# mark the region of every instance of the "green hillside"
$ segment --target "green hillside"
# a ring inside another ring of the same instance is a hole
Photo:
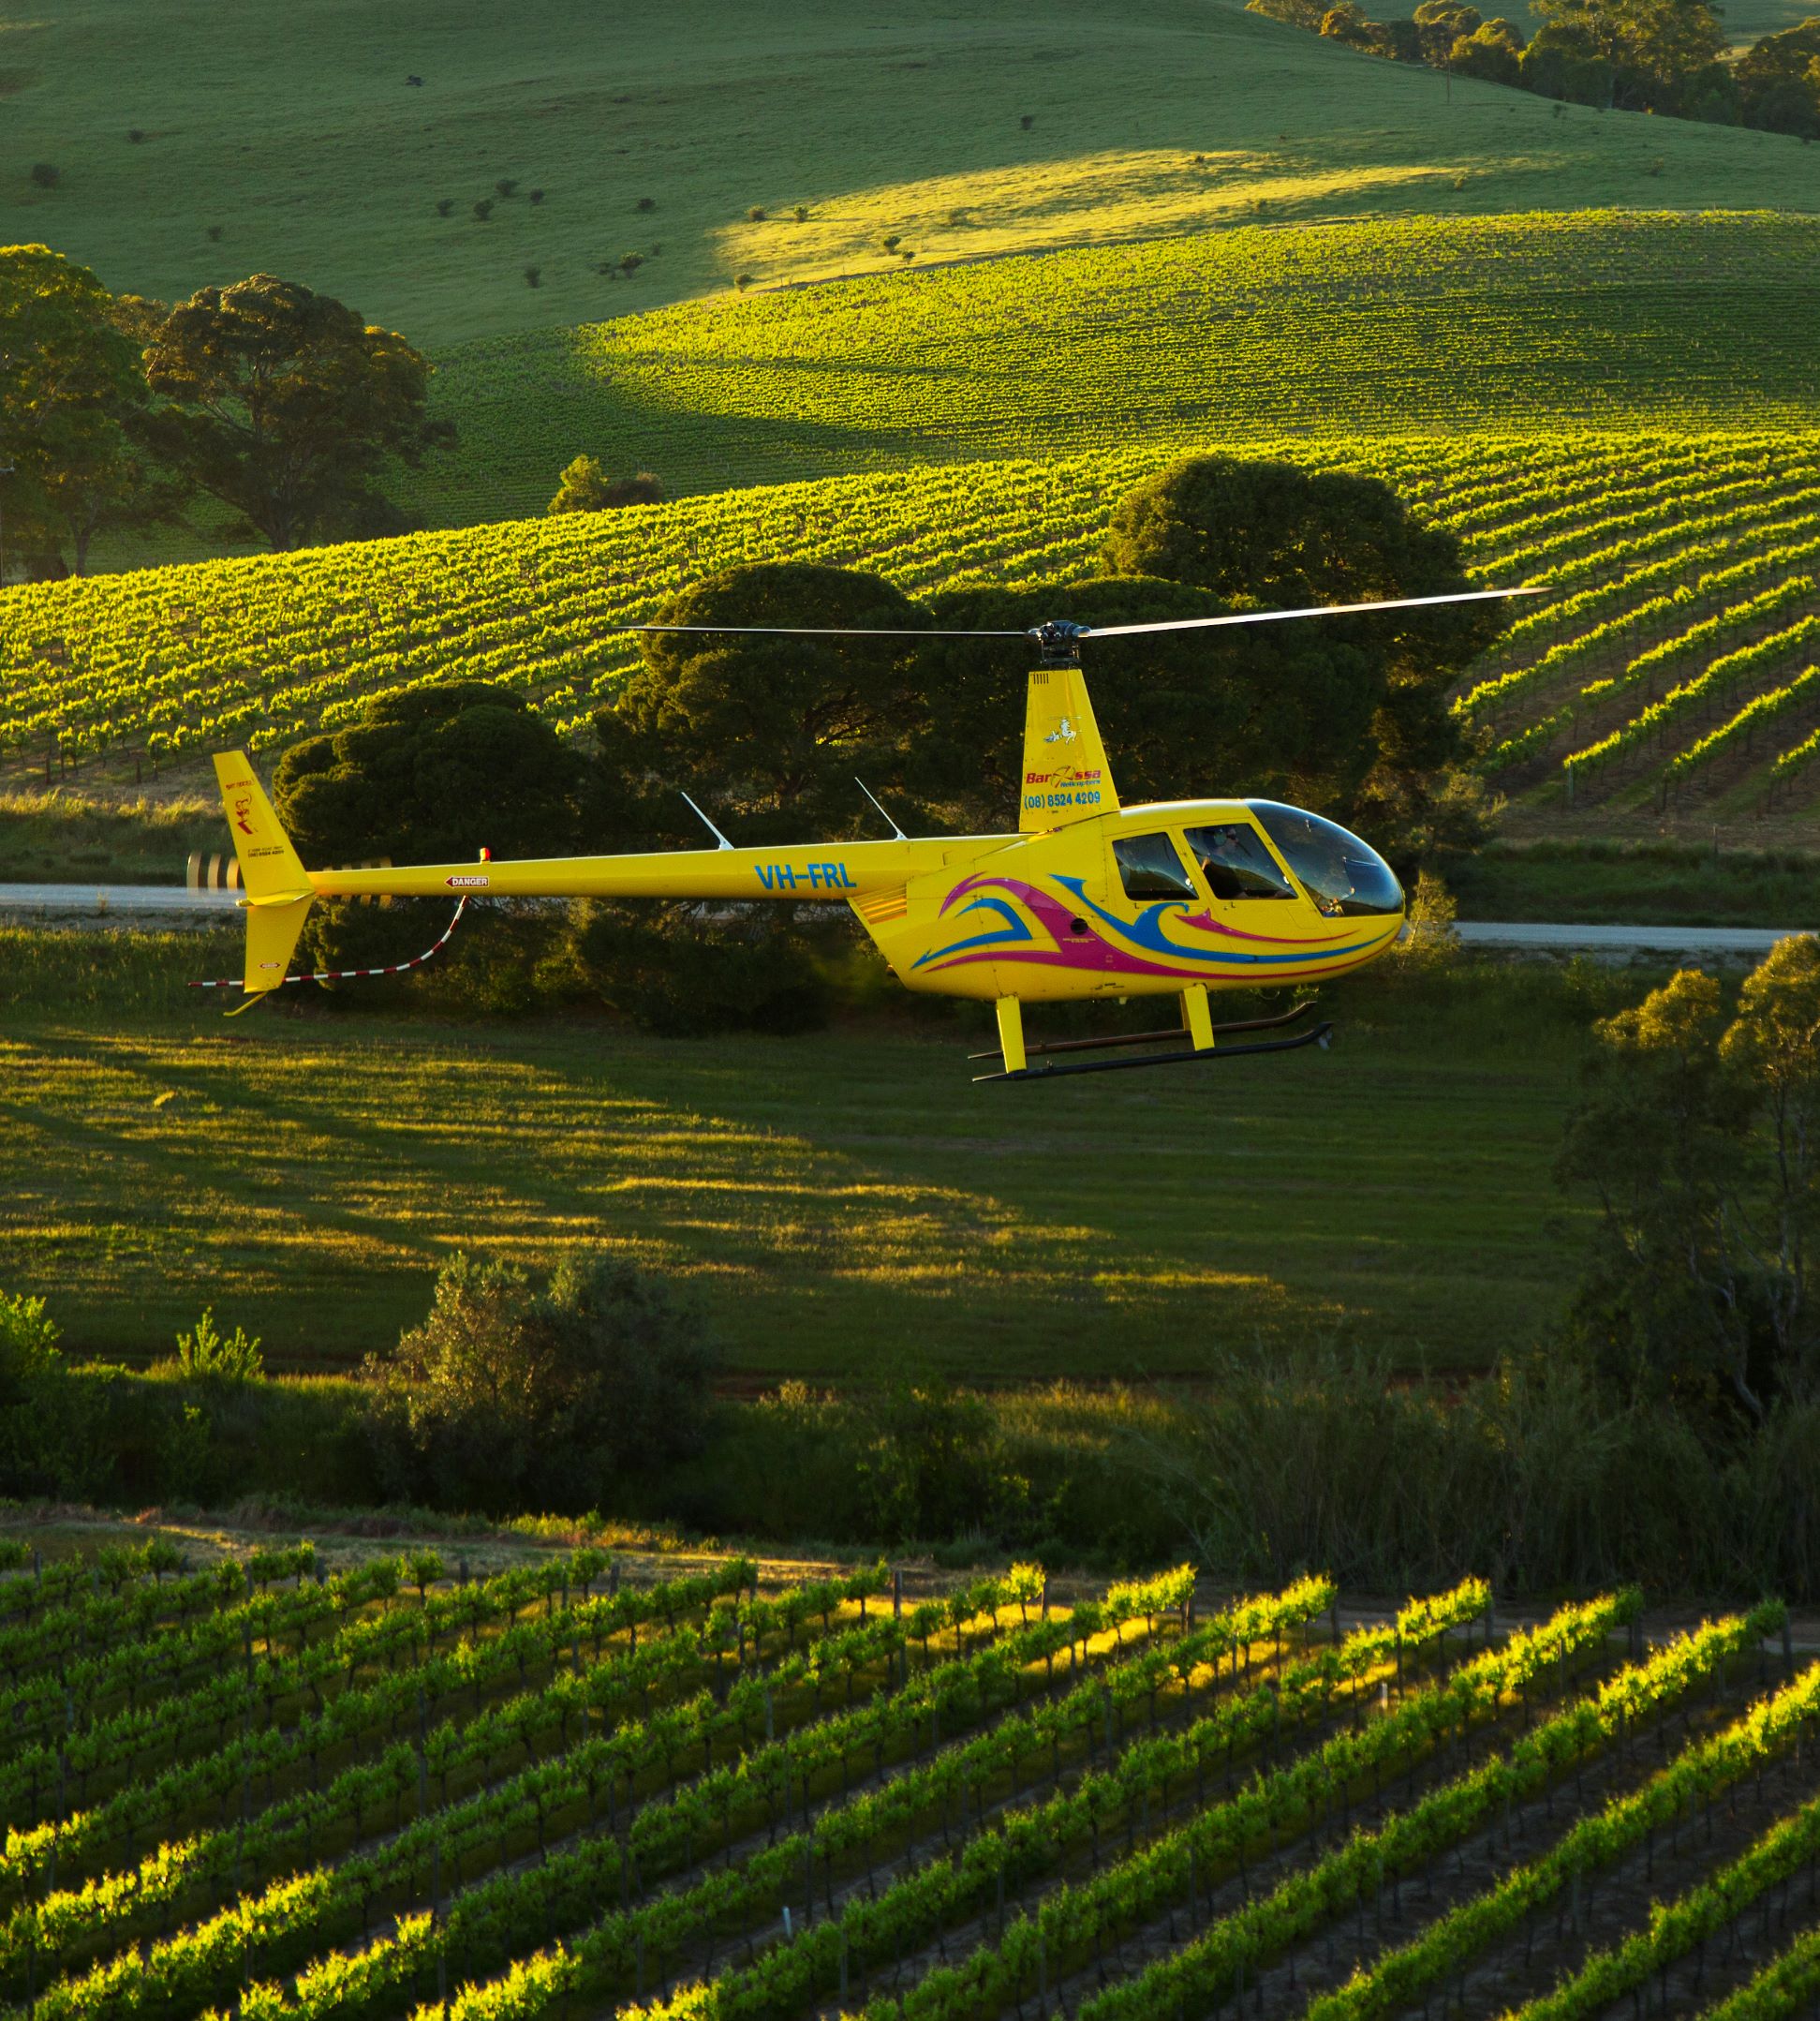
[[[412,492],[434,523],[459,524],[540,510],[562,465],[580,450],[659,472],[673,491],[706,490],[979,455],[1050,456],[1129,442],[1500,430],[1528,425],[1802,425],[1819,413],[1820,336],[1809,309],[1820,287],[1820,220],[1790,215],[1589,212],[1483,218],[1388,220],[1294,230],[1255,228],[848,281],[473,345],[445,360],[437,397],[464,437]]]
[[[833,0],[761,9],[699,0],[678,10],[577,7],[571,0],[525,0],[504,11],[467,0],[312,0],[219,10],[171,0],[47,0],[0,12],[0,80],[8,144],[0,173],[0,242],[42,240],[96,267],[110,286],[171,296],[266,267],[331,290],[432,349],[724,290],[744,272],[766,285],[896,264],[880,240],[898,233],[922,261],[1206,229],[1267,214],[1281,218],[1560,209],[1648,201],[1680,208],[1814,207],[1816,156],[1791,139],[1576,108],[1373,60],[1217,0],[1062,0],[1040,9],[996,0],[934,14],[869,19]],[[504,178],[519,186],[483,222],[471,212]],[[647,256],[629,282],[599,274],[631,250]],[[35,162],[61,171],[54,191],[32,186]]]
[[[700,497],[676,503],[14,589],[0,603],[0,776],[19,786],[60,777],[102,793],[156,776],[162,789],[206,786],[205,752],[236,742],[268,752],[315,726],[346,721],[367,692],[415,682],[481,676],[517,687],[561,725],[579,731],[633,662],[635,647],[612,626],[646,616],[678,587],[739,561],[791,557],[876,569],[913,592],[969,579],[1014,584],[1090,573],[1115,501],[1174,452],[1154,446],[1047,464],[983,461]],[[1259,452],[1383,475],[1423,513],[1456,529],[1486,581],[1547,585],[1467,680],[1460,703],[1498,786],[1513,795],[1513,825],[1650,826],[1663,816],[1739,825],[1766,840],[1808,840],[1820,825],[1820,681],[1807,673],[1820,636],[1820,431],[1681,432],[1261,441]],[[1184,792],[1242,783],[1184,780]],[[1561,759],[1576,753],[1572,801]]]

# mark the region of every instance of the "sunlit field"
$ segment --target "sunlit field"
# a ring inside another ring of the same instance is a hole
[[[1019,1088],[970,1086],[965,1054],[984,1034],[957,1021],[921,1031],[667,1043],[601,1025],[437,1026],[368,1015],[253,1015],[229,1025],[201,999],[153,1016],[131,1003],[172,1001],[179,976],[213,972],[224,950],[197,939],[138,944],[97,996],[88,942],[13,932],[3,938],[15,973],[39,965],[37,1002],[0,1010],[0,1280],[44,1294],[75,1349],[142,1358],[164,1351],[204,1305],[262,1335],[276,1364],[334,1366],[388,1343],[423,1313],[437,1263],[462,1246],[547,1264],[575,1243],[609,1244],[692,1285],[712,1315],[736,1378],[798,1376],[836,1383],[930,1366],[962,1378],[1193,1375],[1222,1350],[1264,1341],[1354,1340],[1446,1367],[1477,1365],[1534,1334],[1557,1310],[1564,1280],[1549,1166],[1575,1086],[1576,1043],[1554,1003],[1533,1017],[1521,984],[1476,987],[1454,1008],[1398,1008],[1366,976],[1333,1003],[1341,1035],[1332,1052]]]

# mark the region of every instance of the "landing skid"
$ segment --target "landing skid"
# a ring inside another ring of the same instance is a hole
[[[1327,1048],[1334,1030],[1332,1020],[1324,1020],[1309,1030],[1291,1036],[1232,1046],[1205,1043],[1162,1052],[1147,1052],[1132,1058],[1027,1065],[1020,1069],[974,1076],[975,1083],[1023,1081],[1065,1076],[1231,1059],[1306,1048],[1312,1046]],[[1188,1025],[1160,1031],[1102,1037],[1034,1043],[1026,1048],[1027,1057],[1150,1046],[1192,1036]],[[1210,1042],[1231,1035],[1285,1028],[1308,1017],[1316,1006],[1307,1001],[1278,1016],[1211,1026],[1206,1034]],[[1003,1060],[1003,1051],[998,1049],[969,1055],[970,1061]]]

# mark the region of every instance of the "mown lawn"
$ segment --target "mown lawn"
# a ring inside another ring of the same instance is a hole
[[[957,1379],[1189,1375],[1206,1370],[1222,1349],[1313,1336],[1354,1339],[1445,1366],[1478,1364],[1546,1326],[1573,1273],[1547,1171],[1575,1081],[1572,1033],[1429,1009],[1401,1018],[1362,995],[1333,1052],[1027,1087],[970,1087],[962,1033],[853,1032],[787,1041],[666,1042],[583,1024],[459,1027],[372,1017],[125,1017],[107,1009],[0,1011],[0,1286],[46,1295],[71,1347],[137,1359],[162,1351],[204,1305],[262,1336],[274,1364],[331,1366],[389,1343],[424,1310],[437,1262],[462,1246],[546,1264],[568,1243],[605,1243],[690,1282],[713,1314],[735,1376],[847,1383],[899,1369],[940,1368]]]

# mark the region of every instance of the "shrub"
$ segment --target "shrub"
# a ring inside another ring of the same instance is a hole
[[[630,504],[661,502],[663,492],[661,483],[652,472],[641,471],[629,478],[612,480],[598,458],[585,453],[576,456],[561,474],[558,489],[546,509],[547,515],[604,509]]]
[[[482,199],[475,201],[472,207],[472,214],[477,219],[484,221],[490,217],[494,207],[493,199]]]
[[[767,215],[766,211],[761,206],[750,206],[746,214],[747,221],[754,222],[761,222],[765,221]]]
[[[207,227],[205,235],[211,243],[217,243],[221,240],[223,233],[223,228],[217,224]]]
[[[808,206],[799,203],[793,207],[792,215],[796,222],[804,222],[808,220],[811,215]]]
[[[545,192],[541,187],[534,187],[528,193],[528,201],[533,205],[540,204],[544,198]]]
[[[621,256],[618,262],[619,268],[629,275],[643,264],[645,256],[636,251],[629,251]]]
[[[743,291],[755,283],[755,276],[748,272],[740,274],[735,276],[734,285],[738,290]]]
[[[382,1475],[392,1489],[451,1506],[497,1510],[525,1504],[572,1511],[602,1504],[615,1477],[681,1458],[700,1446],[707,1416],[715,1359],[699,1318],[660,1281],[613,1256],[571,1257],[540,1288],[517,1265],[457,1256],[439,1272],[431,1313],[389,1356],[369,1358],[362,1372],[370,1386],[369,1419]]]
[[[136,144],[142,142],[146,137],[144,130],[137,127],[128,128],[127,137],[130,142]]]
[[[765,912],[755,912],[738,926],[702,921],[691,907],[599,903],[579,907],[571,929],[569,957],[576,983],[604,1004],[649,1032],[673,1036],[698,1036],[737,1029],[789,1035],[821,1028],[829,1015],[833,990],[803,935]]]
[[[437,215],[445,218],[451,215],[453,208],[453,200],[446,198],[438,201],[436,206]]]
[[[895,253],[902,242],[900,234],[893,233],[881,238],[880,243],[882,249],[888,253]]]
[[[55,188],[60,181],[60,171],[51,163],[40,162],[34,165],[30,172],[32,183],[42,189]]]
[[[509,200],[516,194],[518,184],[515,178],[499,178],[496,183],[495,189],[498,197]]]
[[[223,1337],[215,1324],[211,1307],[201,1315],[191,1332],[177,1334],[177,1365],[184,1375],[193,1379],[230,1382],[261,1381],[265,1375],[260,1340],[248,1337],[239,1325],[231,1336]]]
[[[647,213],[656,209],[656,200],[648,196],[644,196],[637,200],[636,210],[642,213]]]
[[[1030,130],[1034,122],[1034,115],[1027,113],[1021,116],[1020,126],[1023,130]]]
[[[62,1360],[55,1345],[59,1330],[46,1315],[44,1300],[0,1293],[0,1404],[14,1401],[29,1384],[57,1369]]]
[[[533,263],[525,267],[523,271],[525,281],[529,288],[536,289],[540,286],[540,268]]]

